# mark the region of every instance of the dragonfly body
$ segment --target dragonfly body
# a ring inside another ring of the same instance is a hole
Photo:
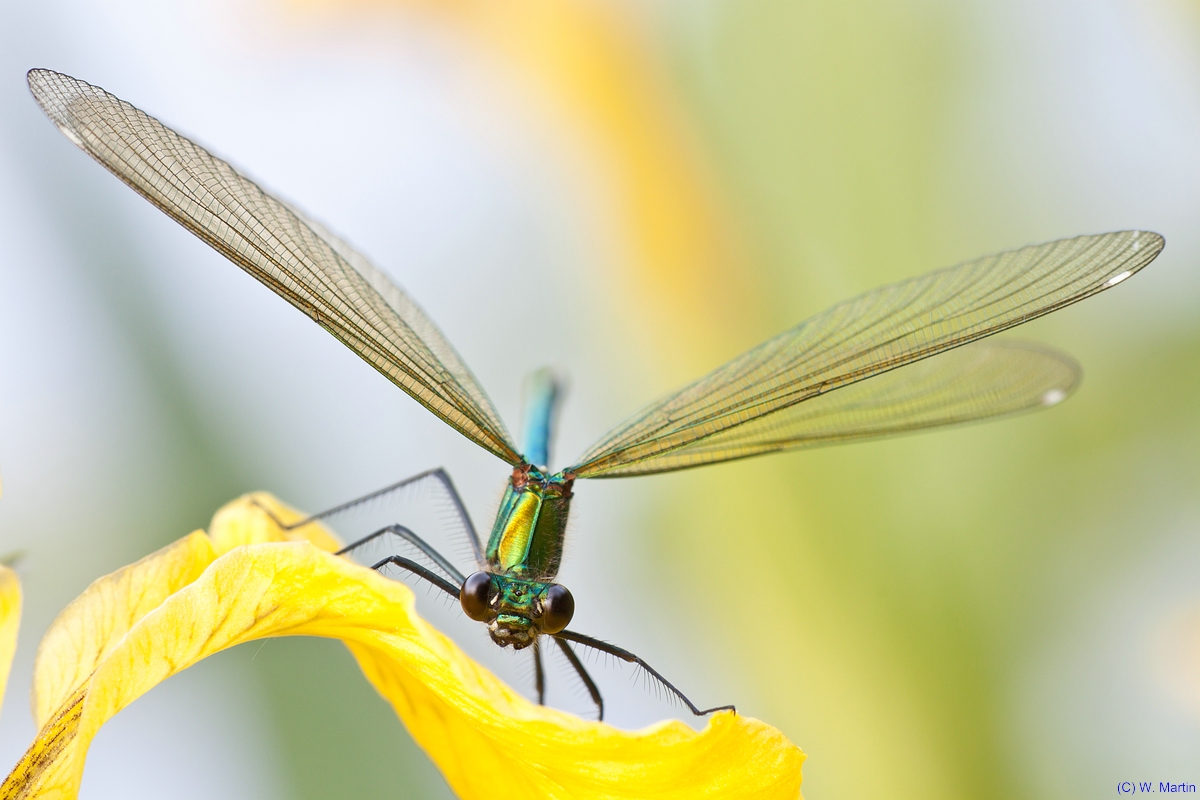
[[[548,474],[546,468],[562,388],[551,371],[543,369],[531,375],[525,414],[524,452],[527,460],[515,466],[506,485],[483,555],[484,568],[467,579],[460,590],[460,601],[469,617],[486,623],[494,643],[520,650],[532,645],[541,633],[557,633],[569,623],[575,605],[569,591],[554,582],[561,564],[574,477],[562,473]]]
[[[1069,357],[1037,345],[986,339],[991,336],[1111,288],[1150,264],[1165,245],[1161,235],[1135,230],[1079,236],[994,254],[875,289],[830,307],[639,411],[606,435],[568,468],[554,473],[547,466],[560,387],[549,373],[536,374],[526,413],[525,441],[516,446],[483,389],[435,324],[405,292],[350,245],[287,203],[278,200],[223,160],[133,106],[88,83],[49,70],[30,70],[27,81],[38,104],[70,140],[163,211],[314,320],[440,419],[513,468],[486,546],[480,542],[448,475],[435,469],[382,491],[427,479],[441,481],[471,537],[477,570],[466,576],[414,532],[397,523],[347,547],[345,553],[381,535],[397,537],[424,557],[423,563],[395,554],[374,567],[399,566],[458,598],[467,616],[485,623],[494,642],[535,652],[538,699],[544,695],[539,640],[547,635],[576,670],[603,715],[603,700],[571,646],[583,645],[638,665],[696,714],[706,714],[639,657],[616,646],[567,629],[575,607],[570,592],[556,582],[575,480],[666,472],[768,453],[867,439],[994,417],[1050,406],[1066,398],[1080,380],[1079,366]],[[308,521],[382,494],[378,491]]]
[[[490,636],[496,644],[522,649],[532,643],[539,632],[558,632],[569,622],[569,615],[564,623],[553,630],[546,630],[542,623],[550,592],[567,590],[553,582],[560,567],[574,480],[560,473],[548,475],[529,463],[514,469],[506,487],[486,549],[486,572],[490,579],[487,615],[479,621],[487,621]]]
[[[548,475],[529,464],[525,464],[514,469],[506,487],[486,549],[487,566],[498,574],[527,579],[549,580],[555,577],[559,569],[574,480],[561,474]]]

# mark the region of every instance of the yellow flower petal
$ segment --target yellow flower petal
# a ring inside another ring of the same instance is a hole
[[[42,648],[67,661],[76,652],[84,667],[39,659],[39,672],[58,668],[72,678],[92,664],[95,671],[72,692],[70,677],[53,681],[62,700],[17,768],[0,789],[0,797],[72,798],[77,794],[87,748],[102,724],[155,684],[207,656],[238,643],[269,636],[312,635],[345,640],[376,687],[392,704],[462,798],[523,796],[610,798],[797,797],[804,755],[777,731],[756,720],[722,713],[699,733],[674,720],[632,733],[531,704],[463,654],[456,645],[416,616],[412,593],[406,586],[320,550],[308,542],[263,542],[234,547],[146,613],[151,599],[180,582],[205,560],[204,534],[197,533],[93,585],[54,628],[80,633],[85,646]],[[284,533],[261,521],[270,517],[245,497],[222,510],[214,520],[212,541],[228,542],[247,535],[283,538]],[[83,636],[87,618],[105,621],[99,635]],[[147,591],[130,600],[136,574],[146,577]]]
[[[7,566],[0,564],[0,705],[2,705],[9,673],[16,646],[22,600],[20,584],[15,572]]]
[[[220,555],[240,545],[265,542],[309,541],[324,550],[337,550],[341,543],[317,522],[291,531],[281,529],[271,517],[288,525],[305,517],[264,492],[244,497],[216,512],[209,536],[200,530],[134,563],[94,582],[83,594],[64,609],[46,633],[38,649],[34,675],[34,710],[36,723],[42,727],[93,671],[129,629],[171,595],[191,583]],[[246,512],[257,506],[255,513]]]
[[[216,557],[212,544],[203,531],[197,531],[141,560],[97,580],[63,610],[44,636],[39,646],[34,669],[33,702],[35,721],[41,728],[92,674],[97,667],[131,628],[170,596],[197,579]]]
[[[240,545],[269,542],[308,541],[320,549],[330,552],[338,551],[343,544],[320,523],[312,523],[290,530],[282,529],[276,522],[286,525],[294,524],[308,516],[285,505],[269,494],[260,492],[246,496],[225,506],[217,512],[210,527],[210,538],[218,554],[223,554]],[[266,513],[255,513],[254,507]]]

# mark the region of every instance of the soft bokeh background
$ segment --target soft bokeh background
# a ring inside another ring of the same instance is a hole
[[[804,792],[811,798],[1095,798],[1124,780],[1200,782],[1200,243],[1200,6],[1177,0],[917,0],[663,0],[653,3],[454,0],[2,2],[0,41],[0,553],[21,548],[27,601],[21,644],[0,728],[0,761],[13,764],[35,732],[22,704],[39,633],[89,581],[197,527],[225,500],[260,487],[313,511],[434,465],[450,468],[480,526],[487,526],[507,470],[442,425],[307,320],[136,197],[57,134],[29,98],[22,75],[34,65],[59,69],[106,87],[195,137],[346,235],[413,293],[456,343],[515,429],[523,374],[546,362],[568,370],[572,383],[558,447],[562,464],[639,404],[854,292],[998,249],[1085,232],[1141,226],[1166,235],[1167,252],[1133,282],[1019,331],[1069,351],[1085,364],[1086,380],[1073,400],[1047,413],[917,437],[760,459],[669,476],[579,485],[564,578],[580,602],[576,627],[639,651],[701,703],[729,702],[778,726],[809,753]],[[448,796],[441,780],[335,642],[278,639],[225,653],[171,680],[121,714],[97,739],[84,781],[84,797],[285,798]],[[529,664],[488,646],[481,631],[430,596],[421,606],[493,669],[528,689]],[[631,728],[677,712],[597,662],[614,722]],[[555,702],[586,713],[587,705],[555,671]]]

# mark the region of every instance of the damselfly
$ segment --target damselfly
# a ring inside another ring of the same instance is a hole
[[[806,320],[633,415],[564,470],[547,468],[558,385],[543,372],[532,397],[523,446],[515,444],[488,398],[448,341],[408,295],[344,241],[264,190],[223,161],[134,107],[97,87],[53,71],[32,70],[27,79],[38,104],[68,138],[168,215],[308,315],[408,394],[466,437],[513,467],[486,545],[479,539],[449,477],[439,469],[411,478],[381,492],[422,481],[438,481],[450,495],[471,538],[476,570],[466,576],[416,534],[401,525],[389,526],[344,549],[344,553],[383,535],[397,536],[421,553],[429,566],[395,554],[374,567],[400,566],[457,599],[468,618],[485,623],[492,640],[503,647],[533,648],[539,703],[544,697],[540,644],[547,636],[575,668],[603,716],[602,697],[571,645],[583,645],[638,665],[699,716],[718,709],[700,709],[637,655],[567,628],[575,609],[571,593],[556,581],[576,479],[652,474],[773,452],[868,438],[987,418],[1055,404],[1067,396],[1079,380],[1079,368],[1071,359],[1039,346],[979,340],[1096,294],[1128,278],[1154,259],[1165,243],[1158,234],[1134,231],[1081,236],[992,255],[870,291]],[[311,522],[347,508],[340,506],[298,524]]]

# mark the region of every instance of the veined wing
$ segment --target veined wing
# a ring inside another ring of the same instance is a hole
[[[469,369],[428,316],[397,286],[346,243],[270,195],[225,162],[133,106],[90,84],[52,71],[31,70],[27,79],[35,99],[58,128],[73,142],[168,215],[309,316],[428,409],[471,440],[513,465],[522,461],[501,420]]]
[[[1061,240],[993,255],[873,290],[836,306],[767,341],[675,393],[649,406],[595,444],[570,471],[581,477],[613,476],[674,469],[762,452],[742,444],[721,450],[719,434],[843,388],[1018,325],[1107,289],[1134,274],[1155,258],[1165,244],[1161,236],[1151,232],[1125,231]],[[683,451],[697,454],[708,439],[716,440],[704,458],[690,461]],[[675,461],[665,456],[678,451]]]
[[[1058,404],[1073,391],[1082,374],[1073,359],[1040,346],[1020,342],[986,341],[972,343],[930,359],[925,359],[793,405],[678,448],[634,462],[628,462],[588,477],[615,477],[675,470],[784,450],[801,449],[862,439],[874,438],[985,419]]]

